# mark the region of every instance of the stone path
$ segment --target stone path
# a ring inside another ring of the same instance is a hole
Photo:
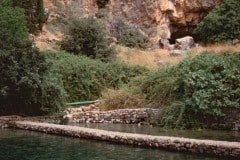
[[[172,150],[185,152],[196,153],[200,153],[219,156],[234,157],[240,157],[240,143],[238,142],[217,141],[209,140],[201,140],[185,138],[173,137],[159,136],[155,136],[139,134],[127,133],[107,131],[95,129],[86,128],[74,126],[60,125],[54,124],[33,122],[27,121],[16,121],[11,124],[11,128],[12,127],[20,129],[36,131],[46,133],[73,137],[89,139],[105,141],[121,144],[125,144],[146,147]]]

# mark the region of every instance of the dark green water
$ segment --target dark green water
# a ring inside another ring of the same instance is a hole
[[[0,129],[0,160],[217,160],[221,158],[208,157],[201,155],[182,154],[173,152],[169,152],[155,149],[147,149],[134,147],[123,145],[119,145],[111,144],[106,142],[102,142],[87,140],[77,139],[66,137],[57,136],[34,132],[17,130],[7,129]]]
[[[188,138],[205,139],[218,140],[231,141],[235,141],[240,142],[240,132],[234,131],[226,131],[206,130],[198,130],[200,131],[194,130],[181,130],[165,129],[158,127],[153,127],[145,125],[141,126],[136,125],[122,124],[102,123],[88,123],[90,124],[84,123],[72,123],[68,125],[75,125],[83,127],[99,129],[111,131],[125,132],[132,133],[146,134],[153,135],[167,136],[182,137]]]

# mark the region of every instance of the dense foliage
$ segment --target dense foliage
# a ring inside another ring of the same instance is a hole
[[[104,7],[106,6],[106,4],[110,1],[108,0],[96,0],[97,2],[98,7],[101,7],[99,8]]]
[[[129,28],[129,29],[123,31],[123,33],[118,37],[119,43],[120,43],[128,47],[135,48],[141,48],[146,49],[148,46],[149,42],[148,38],[140,33],[137,29],[133,28]]]
[[[239,14],[240,6],[239,0],[224,0],[221,5],[217,7],[203,19],[203,20],[197,27],[197,31],[200,35],[201,38],[203,42],[218,42],[222,41],[231,40],[235,38],[240,38],[240,18]]]
[[[160,105],[164,105],[164,117],[161,122],[165,125],[176,127],[176,126],[193,127],[201,126],[205,123],[208,123],[208,119],[217,119],[225,116],[225,114],[229,109],[240,108],[240,56],[240,52],[233,55],[226,55],[222,56],[207,54],[203,54],[194,58],[189,58],[183,61],[181,64],[152,73],[143,80],[142,87],[142,92],[145,94],[149,101],[157,103]]]
[[[27,21],[27,25],[31,33],[37,33],[40,29],[41,31],[44,21],[44,11],[43,0],[12,0],[12,6],[16,6],[24,9],[25,16]]]
[[[99,59],[103,61],[108,61],[112,60],[115,54],[114,49],[110,46],[110,42],[109,42],[106,37],[106,33],[103,24],[98,21],[98,20],[91,17],[87,18],[77,19],[73,19],[70,23],[68,27],[68,32],[61,44],[61,48],[66,51],[67,51],[76,55],[84,55],[94,59]]]
[[[6,3],[3,3],[4,1],[0,3],[0,49],[8,49],[10,48],[18,42],[24,40],[26,40],[28,35],[27,36],[27,31],[26,22],[24,18],[23,11],[22,9],[18,8],[12,8],[8,6],[5,6]]]
[[[93,100],[98,99],[101,95],[102,90],[108,88],[118,89],[120,86],[129,82],[131,78],[135,77],[144,73],[148,70],[143,67],[136,66],[130,67],[124,64],[120,63],[104,63],[98,60],[94,60],[87,58],[89,57],[78,56],[63,52],[59,52],[55,53],[50,52],[45,54],[48,60],[53,64],[53,68],[54,72],[59,73],[62,77],[63,85],[68,95],[66,100],[70,102],[76,101],[87,100]]]
[[[113,20],[110,22],[110,30],[111,36],[116,37],[119,43],[125,46],[133,48],[143,48],[143,49],[147,48],[149,44],[149,40],[147,36],[143,35],[138,28],[131,26],[125,23],[122,18],[118,18]]]
[[[31,41],[28,40],[28,34],[25,20],[23,11],[17,7],[12,8],[8,6],[4,6],[1,2],[0,11],[0,63],[0,114],[13,114],[34,115],[38,115],[47,113],[59,110],[62,105],[62,95],[59,88],[56,84],[54,78],[50,77],[49,66],[46,62],[44,57],[38,50]]]

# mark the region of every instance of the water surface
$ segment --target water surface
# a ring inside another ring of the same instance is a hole
[[[153,135],[166,136],[183,137],[187,138],[206,139],[218,140],[231,141],[235,141],[240,142],[240,132],[234,131],[230,131],[210,130],[185,130],[169,129],[165,129],[158,127],[154,127],[146,125],[138,126],[139,125],[123,124],[103,123],[69,123],[69,125],[73,125],[90,128],[100,129],[110,131],[126,132],[131,133],[135,133]]]
[[[199,155],[183,154],[161,150],[155,149],[148,149],[122,145],[111,144],[111,143],[80,139],[74,138],[57,136],[34,132],[28,131],[17,130],[9,129],[0,129],[0,160],[218,160],[221,158],[209,157],[203,155]]]

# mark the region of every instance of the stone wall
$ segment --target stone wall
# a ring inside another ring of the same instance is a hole
[[[6,128],[10,127],[9,126],[9,123],[10,125],[12,121],[16,121],[21,119],[21,117],[16,115],[12,115],[10,116],[0,116],[0,129],[3,128],[1,129]]]
[[[6,128],[8,127],[8,122],[4,120],[0,119],[0,129],[3,128],[1,129]]]
[[[219,156],[232,157],[240,157],[240,143],[238,142],[217,141],[209,140],[200,140],[194,139],[173,137],[159,136],[154,136],[138,134],[126,133],[105,131],[103,130],[92,129],[73,126],[61,125],[51,124],[45,123],[41,123],[22,121],[17,121],[11,125],[19,129],[29,130],[52,134],[81,138],[92,139],[96,140],[112,142],[114,143],[132,145],[153,148],[166,149],[176,151],[204,154]]]
[[[97,109],[88,109],[85,107],[81,108],[74,108],[68,109],[63,117],[64,122],[65,121],[77,123],[84,123],[82,122],[91,123],[119,123],[132,124],[145,123],[156,124],[161,111],[160,109],[141,108],[137,109],[123,109],[108,111],[100,111]]]
[[[0,119],[0,128],[4,128],[4,124]]]
[[[97,103],[91,105],[82,107],[74,108],[70,108],[65,111],[63,117],[62,117],[54,122],[55,123],[58,121],[65,123],[69,122],[72,123],[113,123],[134,124],[149,124],[158,125],[161,120],[162,116],[162,110],[160,109],[145,108],[127,109],[122,109],[107,111],[100,111]],[[235,109],[237,110],[232,110],[227,112],[225,117],[218,120],[213,119],[209,119],[204,125],[205,128],[219,130],[229,130],[240,131],[240,110]]]
[[[231,110],[226,113],[226,116],[217,121],[213,121],[212,123],[208,125],[209,128],[214,129],[229,130],[240,131],[240,110],[238,109],[234,109],[236,110]]]

